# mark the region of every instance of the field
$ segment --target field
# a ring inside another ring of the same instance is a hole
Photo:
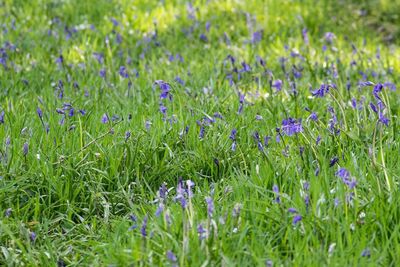
[[[400,101],[398,85],[400,78],[400,2],[387,0],[356,1],[264,0],[154,1],[0,0],[0,265],[11,266],[396,266],[400,261],[400,148],[399,131]]]

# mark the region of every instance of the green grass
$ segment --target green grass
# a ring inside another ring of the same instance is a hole
[[[368,104],[378,102],[372,92],[374,86],[359,86],[360,81],[398,84],[400,67],[396,10],[400,7],[396,1],[255,1],[194,1],[193,18],[189,17],[189,5],[184,1],[8,1],[0,2],[1,33],[0,68],[0,114],[4,113],[4,123],[0,122],[0,265],[13,266],[173,266],[282,266],[395,266],[400,260],[399,128],[400,102],[398,91],[386,87],[379,93],[382,103],[381,111],[390,120],[386,127]],[[289,117],[301,120],[303,131],[291,136],[282,135],[277,143],[277,128]],[[186,196],[187,206],[183,209],[176,198],[178,179],[194,181],[193,197]],[[169,82],[173,101],[160,99],[160,88],[153,83],[158,80]],[[336,173],[340,168],[346,168],[357,182],[356,188],[349,188]],[[233,74],[233,85],[228,82],[233,67],[227,55],[235,57],[238,70],[244,60],[252,70]],[[169,191],[160,216],[155,216],[160,202],[159,189],[164,182]],[[313,97],[311,91],[319,88],[321,84],[336,84],[323,98]],[[74,116],[67,108],[64,123],[60,124],[61,115],[55,111],[70,103],[74,109]],[[333,117],[328,107],[333,108],[337,120],[334,126],[340,133],[334,134],[329,127]],[[250,43],[252,32],[263,30],[260,43]],[[214,208],[212,216],[207,212],[206,196],[213,198]],[[246,93],[242,114],[237,114],[240,106],[238,92]],[[130,77],[124,80],[118,73],[121,66],[127,67]],[[229,137],[233,129],[237,129],[235,152]],[[279,79],[284,82],[279,93],[270,83]],[[333,32],[336,37],[330,45],[324,38],[326,32]],[[306,27],[308,31],[309,44],[303,40],[302,31]],[[94,52],[105,55],[102,64],[93,56]],[[262,152],[253,135],[259,133],[263,148]],[[312,121],[306,108],[318,115],[318,121]],[[137,216],[137,228],[129,230],[134,223],[129,215]],[[206,122],[218,112],[223,116],[210,123]],[[166,117],[160,111],[160,101],[167,107]],[[144,218],[148,219],[145,237],[142,232]],[[301,214],[302,220],[294,225],[293,217]],[[257,55],[266,61],[266,68],[259,64]],[[176,261],[167,258],[168,250],[174,253]],[[280,203],[273,189],[275,184],[279,189]],[[60,81],[63,85],[63,98],[59,99]],[[206,230],[202,237],[197,231],[200,225]],[[107,71],[105,79],[99,76],[100,69]],[[293,70],[301,70],[301,78],[296,78]],[[201,123],[204,123],[204,137],[200,139]],[[330,162],[336,156],[339,162],[331,167]],[[42,121],[37,113],[37,107],[43,111]],[[351,99],[357,100],[357,108],[352,108]],[[271,137],[267,146],[262,139],[267,136]],[[285,58],[285,73],[281,65],[281,58]],[[184,86],[174,79],[178,76],[184,81]],[[297,214],[289,213],[288,208],[296,208]],[[104,113],[109,121],[102,124]],[[61,54],[64,62],[56,63]],[[208,40],[199,40],[202,33]],[[112,18],[119,22],[113,27]],[[118,33],[123,42],[117,43]],[[297,89],[293,94],[292,81]],[[212,26],[206,31],[207,21]]]

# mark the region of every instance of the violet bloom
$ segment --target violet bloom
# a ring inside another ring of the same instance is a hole
[[[101,119],[101,121],[104,125],[105,124],[109,122],[109,118],[107,114],[105,113],[104,113]]]
[[[363,250],[361,254],[362,257],[368,257],[368,259],[371,255],[371,253],[369,249],[367,248]]]
[[[100,77],[105,78],[106,76],[106,70],[107,69],[104,68],[100,69],[99,73]]]
[[[23,155],[26,156],[27,156],[27,155],[29,151],[29,146],[27,142],[26,141],[23,145]]]
[[[302,216],[297,214],[297,215],[294,216],[292,221],[293,225],[295,225],[301,221],[302,220]]]
[[[126,67],[122,66],[119,68],[119,75],[123,78],[128,78],[129,76],[128,72],[127,71]]]
[[[329,87],[332,87],[329,85],[322,84],[319,89],[317,89],[311,92],[312,94],[312,96],[319,97],[324,97],[329,91]]]
[[[334,156],[330,161],[329,167],[331,167],[335,165],[339,160],[340,159],[336,156]]]
[[[42,120],[43,114],[42,110],[38,107],[37,109],[37,113],[40,119]]]
[[[206,231],[203,226],[204,225],[200,224],[197,227],[197,232],[199,236],[200,241],[206,238]]]
[[[254,44],[255,44],[259,43],[262,39],[263,35],[263,31],[262,30],[258,30],[260,31],[257,31],[252,34],[252,38],[251,42]]]
[[[126,141],[130,138],[131,134],[131,132],[130,131],[126,131],[125,136],[125,141]]]
[[[357,182],[356,181],[354,178],[351,178],[350,173],[347,169],[343,168],[340,168],[335,174],[336,176],[341,178],[344,183],[351,189],[353,189],[356,185]]]
[[[142,237],[146,237],[147,235],[147,227],[148,219],[147,215],[146,215],[143,220],[142,227],[141,226],[141,231]]]
[[[325,40],[329,43],[332,43],[335,38],[336,38],[335,34],[334,34],[331,32],[326,32],[324,36]]]
[[[230,136],[229,137],[230,139],[234,141],[236,138],[237,131],[235,127],[231,132]]]
[[[297,213],[297,210],[294,208],[288,208],[288,212],[291,213]]]
[[[212,218],[214,211],[214,205],[213,201],[211,197],[206,197],[207,209],[207,213],[209,218]]]
[[[280,203],[281,203],[280,195],[278,186],[277,185],[273,185],[273,189],[272,187],[274,194],[275,192],[275,202],[279,204]]]
[[[166,99],[168,96],[170,100],[172,99],[170,93],[171,87],[168,83],[161,80],[156,80],[154,84],[158,85],[161,91],[160,95],[160,99]]]
[[[169,250],[166,255],[168,260],[173,263],[176,263],[177,262],[177,258],[173,252]]]
[[[4,216],[8,218],[9,217],[11,216],[12,210],[13,209],[9,208],[5,210],[7,211],[4,212]]]
[[[379,122],[385,125],[386,126],[390,125],[389,124],[389,120],[388,118],[384,116],[382,112],[379,112],[378,114],[379,118]]]
[[[303,130],[300,118],[299,120],[291,118],[287,118],[289,119],[285,119],[282,121],[282,125],[281,129],[283,133],[289,136],[291,136],[297,133],[299,133],[303,131]]]
[[[35,232],[31,232],[29,236],[31,241],[34,242],[35,242],[35,241],[37,237],[36,233]]]
[[[306,45],[310,44],[309,43],[309,40],[307,32],[308,32],[307,28],[303,28],[302,31],[302,33],[303,39]]]
[[[0,124],[4,124],[4,119],[5,113],[3,110],[0,114]]]
[[[282,87],[282,80],[279,79],[274,81],[273,80],[272,87],[275,88],[277,92],[280,91],[281,91]]]
[[[137,217],[134,215],[132,214],[128,217],[130,217],[130,219],[133,223],[133,225],[128,229],[129,231],[133,230],[137,228]]]

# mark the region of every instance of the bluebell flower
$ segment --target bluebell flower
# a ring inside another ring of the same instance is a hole
[[[5,112],[3,111],[1,111],[0,116],[0,124],[4,124],[4,122]]]
[[[203,226],[204,225],[200,224],[197,227],[197,231],[199,238],[200,241],[206,238],[206,231]]]
[[[214,205],[213,201],[211,197],[206,197],[207,209],[207,213],[209,218],[212,218],[214,211]]]
[[[146,215],[143,220],[141,230],[140,229],[142,237],[146,237],[147,235],[147,228],[148,220],[148,216]]]
[[[302,216],[298,214],[294,216],[292,221],[293,225],[295,225],[301,221],[302,220]]]
[[[176,263],[177,262],[177,258],[173,252],[169,250],[168,252],[167,250],[167,255],[166,255],[168,260],[172,263]]]
[[[23,145],[23,155],[26,156],[27,156],[27,155],[29,151],[29,145],[26,141]]]
[[[228,137],[232,140],[235,140],[236,138],[237,131],[235,127],[231,132],[230,136]]]
[[[126,68],[123,66],[122,65],[119,69],[119,75],[123,78],[128,78],[129,76],[129,75]]]
[[[278,186],[277,185],[273,185],[273,189],[272,187],[274,194],[275,192],[275,202],[279,204],[280,203],[281,203],[280,195]]]
[[[272,87],[276,89],[276,91],[281,91],[282,87],[282,80],[279,79],[274,81],[273,80]]]
[[[281,129],[283,133],[289,136],[302,132],[303,130],[301,122],[301,120],[293,119],[294,118],[283,119]]]
[[[109,118],[107,114],[105,113],[104,113],[101,119],[101,121],[104,125],[105,124],[109,122]]]

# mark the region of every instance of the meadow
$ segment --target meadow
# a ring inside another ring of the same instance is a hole
[[[396,266],[400,261],[400,155],[399,130],[400,100],[398,87],[400,68],[400,2],[396,0],[347,1],[277,0],[120,1],[36,0],[32,1],[2,0],[0,8],[0,265],[9,266]]]

